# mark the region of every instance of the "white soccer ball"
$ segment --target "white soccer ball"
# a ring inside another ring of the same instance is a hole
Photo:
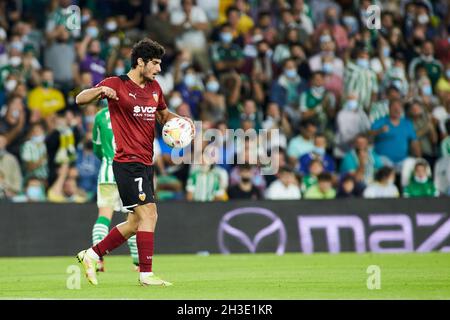
[[[193,136],[192,128],[188,120],[182,118],[176,117],[166,122],[162,130],[163,139],[166,144],[171,147],[179,148],[183,148],[189,145],[192,140]]]

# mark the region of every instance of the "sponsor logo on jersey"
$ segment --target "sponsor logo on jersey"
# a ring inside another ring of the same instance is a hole
[[[129,93],[129,96],[133,97],[136,101],[136,94],[134,93]]]
[[[156,112],[157,107],[145,106],[134,106],[133,111],[135,114],[138,113],[148,113],[152,114]]]

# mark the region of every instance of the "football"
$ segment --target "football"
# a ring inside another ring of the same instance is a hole
[[[165,143],[171,147],[179,148],[183,148],[189,145],[193,137],[192,129],[190,123],[185,119],[176,117],[166,122],[162,130],[163,139]]]

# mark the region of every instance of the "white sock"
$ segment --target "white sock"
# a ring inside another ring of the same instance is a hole
[[[153,272],[140,272],[140,277],[143,278],[147,277],[148,276],[152,276],[153,274]]]
[[[100,259],[100,258],[96,252],[91,248],[89,248],[86,253],[89,257],[96,260],[97,261],[101,260]]]

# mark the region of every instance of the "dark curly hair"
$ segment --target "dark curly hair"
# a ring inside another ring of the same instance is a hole
[[[145,64],[149,61],[153,59],[161,59],[165,53],[164,47],[157,42],[147,38],[141,40],[134,45],[132,49],[131,58],[131,65],[134,69],[138,64],[137,59],[142,58]]]

